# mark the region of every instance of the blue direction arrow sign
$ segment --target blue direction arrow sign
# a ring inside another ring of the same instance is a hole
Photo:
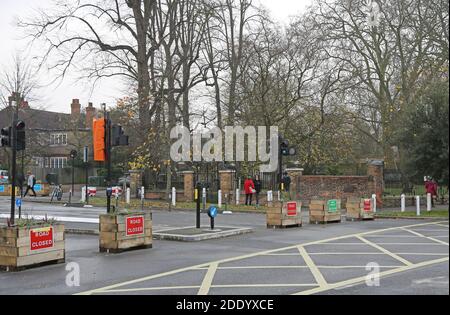
[[[218,210],[215,206],[211,206],[208,210],[208,216],[211,218],[216,218],[218,214]]]
[[[22,200],[20,199],[16,199],[16,205],[17,207],[21,207],[22,203]]]

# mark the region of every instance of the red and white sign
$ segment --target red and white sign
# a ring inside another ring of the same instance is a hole
[[[288,203],[287,204],[287,215],[290,216],[297,216],[297,203],[295,202],[290,202]]]
[[[92,197],[96,196],[97,192],[97,188],[95,187],[88,187],[88,193],[90,197]]]
[[[371,199],[365,199],[364,202],[364,211],[368,212],[372,211],[371,203]]]
[[[121,195],[123,190],[122,189],[121,187],[112,187],[112,194],[115,195],[119,196]]]
[[[144,216],[135,216],[131,217],[127,217],[126,220],[126,236],[144,235]]]
[[[44,228],[34,229],[30,230],[30,247],[31,251],[41,250],[44,249],[52,248],[54,247],[53,228],[51,227],[46,227]]]

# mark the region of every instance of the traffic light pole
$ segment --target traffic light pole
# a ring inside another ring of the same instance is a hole
[[[107,184],[107,213],[111,213],[111,196],[112,192],[111,181],[111,123],[110,116],[109,112],[106,112],[106,126],[105,130],[106,134],[105,136],[106,146],[107,170],[107,180],[106,178]]]
[[[15,201],[16,193],[15,195],[16,187],[16,169],[17,147],[17,135],[16,129],[18,120],[18,116],[16,112],[14,112],[11,133],[11,148],[12,152],[11,179],[12,180],[11,185],[11,208],[10,225],[13,226],[15,222]]]

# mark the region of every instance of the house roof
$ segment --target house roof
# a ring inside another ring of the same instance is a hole
[[[73,130],[74,127],[71,114],[61,113],[29,108],[20,108],[18,118],[26,123],[26,129],[48,131],[56,131]],[[13,107],[10,106],[0,110],[0,129],[11,125],[13,111]],[[84,123],[84,115],[80,114],[78,121],[76,123],[76,127],[80,129],[86,130]]]

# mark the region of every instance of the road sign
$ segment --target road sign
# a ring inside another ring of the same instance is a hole
[[[47,227],[43,228],[35,229],[30,230],[30,247],[31,251],[41,250],[44,249],[53,248],[54,246],[53,235],[53,228],[51,227]]]
[[[37,193],[38,192],[42,191],[42,185],[41,184],[38,184],[34,185],[34,189]]]
[[[0,185],[0,193],[5,193],[5,186],[4,185]]]
[[[126,236],[144,235],[144,216],[134,216],[130,217],[126,217]]]
[[[337,200],[329,200],[328,203],[328,211],[331,212],[337,212],[337,202],[338,204]]]
[[[208,216],[211,218],[216,218],[218,214],[218,210],[215,206],[211,206],[208,210]]]
[[[287,215],[290,216],[297,216],[297,203],[295,202],[288,202],[287,205]]]
[[[20,199],[16,199],[16,205],[17,207],[21,207],[22,203],[22,200]]]
[[[364,202],[364,211],[368,212],[372,211],[371,203],[371,199],[365,199]]]

